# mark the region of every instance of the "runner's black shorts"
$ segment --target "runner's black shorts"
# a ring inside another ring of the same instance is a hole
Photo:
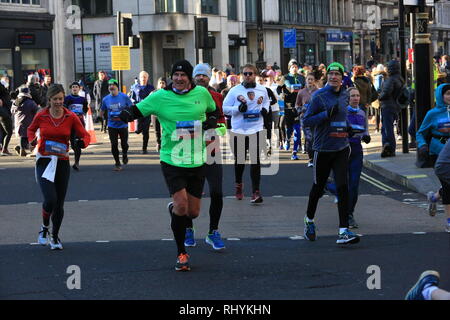
[[[201,199],[205,182],[205,165],[199,167],[193,168],[186,168],[173,166],[168,164],[164,162],[161,162],[161,166],[164,178],[169,189],[171,196],[180,191],[184,189],[192,196],[196,198]]]

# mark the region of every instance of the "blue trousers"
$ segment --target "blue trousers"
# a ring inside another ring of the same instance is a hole
[[[349,187],[349,203],[348,208],[349,212],[349,216],[353,216],[354,211],[358,200],[359,190],[359,186],[360,178],[363,166],[363,152],[361,144],[350,143],[351,151],[349,158],[348,185]],[[337,189],[336,184],[333,182],[327,184],[327,188],[332,194],[337,195]]]
[[[294,141],[293,152],[298,152],[299,148],[301,145],[301,126],[299,122],[294,124],[291,126],[287,126],[286,129],[286,140],[288,144],[289,144],[291,136],[294,132]]]
[[[394,152],[395,152],[396,148],[396,142],[394,130],[394,124],[395,120],[398,120],[398,113],[390,108],[386,107],[381,109],[382,123],[382,131],[381,129],[382,137],[382,145],[384,146],[387,144],[389,144]]]

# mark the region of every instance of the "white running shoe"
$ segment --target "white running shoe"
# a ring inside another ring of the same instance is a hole
[[[44,246],[48,245],[49,241],[49,229],[43,226],[41,226],[41,230],[39,233],[38,239],[38,243],[43,246]]]
[[[53,236],[52,236],[50,240],[50,244],[51,250],[63,250],[63,247],[61,242],[59,238],[54,239]]]

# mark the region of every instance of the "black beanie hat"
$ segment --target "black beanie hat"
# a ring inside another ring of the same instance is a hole
[[[192,81],[193,70],[193,66],[191,65],[189,61],[185,60],[182,60],[175,62],[172,68],[171,77],[173,77],[174,73],[178,71],[180,71],[185,72],[190,80]]]

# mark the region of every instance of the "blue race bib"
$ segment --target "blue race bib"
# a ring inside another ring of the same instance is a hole
[[[442,118],[438,120],[438,131],[442,133],[450,133],[450,119],[448,118]]]
[[[347,123],[345,122],[331,122],[330,127],[330,132],[329,136],[335,138],[347,138],[348,136],[347,127]]]
[[[45,152],[50,155],[55,155],[61,157],[63,157],[67,155],[67,145],[63,143],[55,142],[56,141],[47,140],[45,143]]]
[[[69,109],[73,112],[78,115],[83,115],[83,105],[79,104],[73,104],[69,106]]]
[[[243,114],[245,123],[246,122],[255,122],[259,121],[260,113],[259,111],[250,111]]]

